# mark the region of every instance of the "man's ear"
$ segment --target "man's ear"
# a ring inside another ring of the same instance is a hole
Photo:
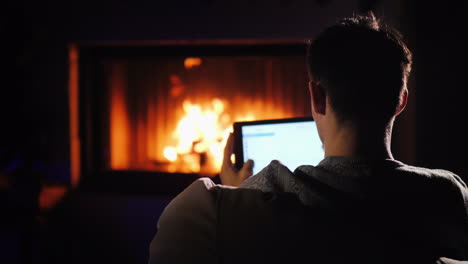
[[[408,89],[406,88],[404,88],[400,96],[400,101],[399,105],[395,114],[395,116],[399,115],[405,108],[407,103],[408,97]]]
[[[318,114],[325,115],[326,111],[326,97],[325,92],[323,88],[318,82],[310,81],[309,82],[309,89],[311,98],[312,110],[314,113]]]

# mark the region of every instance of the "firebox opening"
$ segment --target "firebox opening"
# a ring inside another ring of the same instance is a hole
[[[86,163],[92,167],[105,170],[154,171],[174,173],[195,173],[205,176],[213,176],[219,173],[225,143],[235,121],[280,118],[309,115],[309,100],[307,96],[307,76],[304,65],[305,47],[301,44],[242,45],[200,46],[183,45],[179,47],[156,46],[149,48],[123,48],[121,53],[115,46],[109,49],[93,48],[86,60],[80,61],[80,70],[85,72],[89,77],[80,81],[82,114],[88,137],[86,141],[94,151],[93,160]],[[151,51],[144,54],[145,49]]]

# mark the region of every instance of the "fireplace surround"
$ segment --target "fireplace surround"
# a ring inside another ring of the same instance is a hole
[[[205,40],[201,41],[163,41],[148,43],[82,43],[70,45],[70,139],[71,149],[72,183],[89,190],[145,194],[175,194],[198,177],[211,177],[217,181],[225,140],[234,121],[305,116],[311,112],[307,95],[307,76],[305,64],[306,46],[304,40]]]

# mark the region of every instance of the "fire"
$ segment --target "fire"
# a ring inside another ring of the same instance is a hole
[[[115,77],[112,84],[114,88],[111,98],[111,106],[112,108],[110,122],[112,134],[110,139],[111,143],[111,167],[114,169],[124,169],[128,168],[130,164],[130,160],[128,155],[130,142],[129,143],[130,127],[130,120],[125,100],[125,86],[123,85],[124,73],[124,69],[118,65],[113,69],[112,73]]]
[[[201,65],[202,63],[202,59],[200,58],[193,57],[189,57],[184,60],[184,66],[186,69],[190,69]]]
[[[173,147],[166,147],[164,150],[164,157],[168,159],[169,161],[173,162],[177,160],[177,150]]]
[[[173,135],[177,142],[175,146],[168,146],[164,148],[164,157],[169,161],[181,164],[182,168],[178,170],[185,170],[189,172],[204,172],[210,174],[219,172],[222,163],[223,155],[223,150],[230,132],[231,132],[231,119],[229,115],[224,112],[225,105],[219,98],[214,98],[208,107],[203,107],[198,104],[193,104],[186,99],[183,103],[184,116],[179,121]],[[254,120],[254,115],[249,117]]]

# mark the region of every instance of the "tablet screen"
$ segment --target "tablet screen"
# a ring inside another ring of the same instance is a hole
[[[247,122],[240,126],[242,142],[242,158],[244,162],[250,159],[254,160],[254,166],[253,173],[255,174],[268,165],[273,160],[278,160],[292,171],[301,165],[317,165],[324,157],[324,153],[321,142],[319,138],[315,123],[312,119],[307,121],[287,122],[278,121],[278,123],[259,123],[253,122],[250,124]]]

